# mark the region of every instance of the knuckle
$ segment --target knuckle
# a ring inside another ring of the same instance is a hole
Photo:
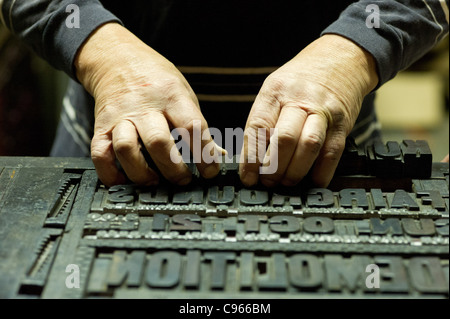
[[[253,115],[248,121],[247,126],[249,128],[256,129],[261,128],[268,129],[273,127],[273,125],[270,120],[266,117],[258,114]]]
[[[148,149],[153,150],[161,150],[165,148],[167,144],[168,140],[167,135],[162,132],[155,132],[149,136],[146,142],[146,145]]]
[[[114,148],[115,153],[121,155],[125,155],[132,151],[134,149],[135,145],[135,143],[131,140],[121,138],[116,141],[115,142],[113,146]]]
[[[327,160],[334,161],[339,161],[340,158],[343,151],[345,147],[345,141],[340,141],[327,145],[326,149],[324,149],[324,156]]]
[[[329,111],[334,121],[334,122],[339,123],[345,122],[345,121],[349,116],[345,114],[344,110],[343,109],[339,107],[334,107],[336,108],[330,108]]]
[[[192,134],[194,131],[195,130],[200,130],[205,127],[206,127],[206,123],[202,120],[198,119],[189,119],[191,120],[186,120],[183,124],[182,122],[182,127],[186,129],[188,132]]]
[[[290,147],[295,145],[296,143],[297,145],[297,136],[293,132],[286,130],[282,130],[284,131],[279,132],[277,137],[278,141],[278,146],[282,148],[286,147]]]
[[[182,86],[182,82],[180,78],[176,76],[166,76],[168,77],[163,77],[159,79],[157,83],[156,82],[157,87],[165,91],[166,92],[170,92],[174,90],[172,89],[178,88],[181,84]]]
[[[93,149],[91,152],[91,158],[94,163],[100,163],[106,160],[106,155],[104,153],[97,149]]]
[[[281,92],[285,90],[286,88],[286,80],[283,78],[279,77],[275,75],[271,75],[267,77],[263,84],[263,87],[270,90],[271,91],[277,92]]]
[[[172,77],[161,78],[154,84],[153,88],[157,95],[160,100],[165,101],[169,104],[174,104],[178,103],[183,95],[182,92],[184,92],[184,86],[183,81],[179,78],[175,76],[170,76]]]
[[[94,163],[100,163],[106,161],[108,158],[107,150],[103,149],[100,145],[96,144],[94,138],[91,145],[91,158]]]
[[[325,137],[324,136],[320,134],[315,132],[311,132],[306,137],[304,141],[304,143],[305,147],[313,153],[315,154],[319,153],[323,145]]]

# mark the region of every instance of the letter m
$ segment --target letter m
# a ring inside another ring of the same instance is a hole
[[[353,256],[350,258],[344,258],[339,255],[327,255],[325,258],[325,263],[327,278],[327,285],[329,290],[334,291],[342,291],[343,289],[347,289],[353,292],[359,288],[366,288],[365,282],[366,276],[365,272],[367,264],[371,264],[369,256]]]

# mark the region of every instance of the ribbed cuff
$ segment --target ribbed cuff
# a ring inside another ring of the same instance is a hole
[[[369,28],[366,24],[366,20],[369,13],[365,13],[365,6],[358,4],[354,4],[346,9],[341,15],[338,20],[333,23],[324,30],[321,35],[328,34],[336,34],[344,37],[352,41],[364,49],[374,57],[376,63],[377,71],[379,78],[379,82],[376,89],[394,77],[398,71],[396,67],[401,64],[401,53],[403,50],[399,37],[393,41],[389,40],[397,35],[391,31],[387,33],[385,30],[389,26],[380,21],[380,28]],[[397,51],[397,55],[392,53]]]
[[[362,0],[351,5],[345,9],[337,20],[324,30],[321,34],[337,34],[349,39],[370,53],[375,58],[379,80],[377,88],[393,78],[400,71],[408,67],[420,58],[448,33],[448,24],[446,20],[444,11],[438,1],[426,3],[421,1],[414,2]],[[370,27],[371,23],[375,17],[375,11],[368,5],[375,5],[379,14],[378,25]]]
[[[43,53],[45,58],[56,68],[64,71],[70,76],[77,81],[76,74],[74,67],[74,60],[79,49],[93,31],[102,25],[109,22],[115,22],[122,23],[119,19],[97,2],[79,0],[77,1],[71,0],[69,4],[74,4],[78,6],[80,19],[79,24],[79,28],[70,28],[70,23],[66,23],[67,21],[71,22],[70,15],[74,13],[72,11],[66,12],[66,6],[61,6],[52,16],[49,20],[46,26],[42,36],[43,43],[45,44]]]

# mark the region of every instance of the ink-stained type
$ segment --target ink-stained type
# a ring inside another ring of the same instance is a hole
[[[98,179],[90,159],[26,158],[0,157],[0,298],[227,298],[245,297],[285,298],[353,296],[361,298],[394,297],[414,298],[429,297],[448,298],[449,266],[449,163],[434,163],[426,141],[380,142],[361,150],[348,138],[347,146],[332,182],[327,188],[317,188],[306,179],[296,186],[267,188],[260,185],[247,189],[240,183],[237,162],[222,164],[219,176],[210,180],[202,180],[192,163],[188,165],[194,174],[192,183],[181,188],[162,181],[158,186],[144,187],[131,184],[105,187]]]

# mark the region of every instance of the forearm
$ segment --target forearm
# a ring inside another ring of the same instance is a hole
[[[296,58],[301,58],[303,65],[300,72],[309,72],[307,77],[316,77],[316,81],[334,92],[338,91],[352,92],[355,88],[360,94],[360,99],[373,90],[377,86],[379,79],[376,69],[376,62],[372,55],[362,47],[352,41],[340,36],[331,34],[327,34],[312,43],[299,53]],[[315,68],[311,70],[305,69],[305,65],[308,65],[308,60]],[[355,101],[345,101],[347,105]],[[323,62],[317,65],[318,60]],[[342,87],[347,87],[346,91]],[[356,103],[360,104],[361,100]]]
[[[98,0],[2,0],[2,16],[6,27],[8,28],[34,50],[39,55],[46,60],[53,66],[64,71],[75,79],[75,75],[73,65],[76,54],[81,46],[92,32],[100,26],[105,23],[113,21],[120,22],[118,18],[105,9]],[[70,18],[71,11],[66,12],[66,8],[70,5],[75,5],[79,8],[80,26],[79,28],[72,26],[68,22]]]

